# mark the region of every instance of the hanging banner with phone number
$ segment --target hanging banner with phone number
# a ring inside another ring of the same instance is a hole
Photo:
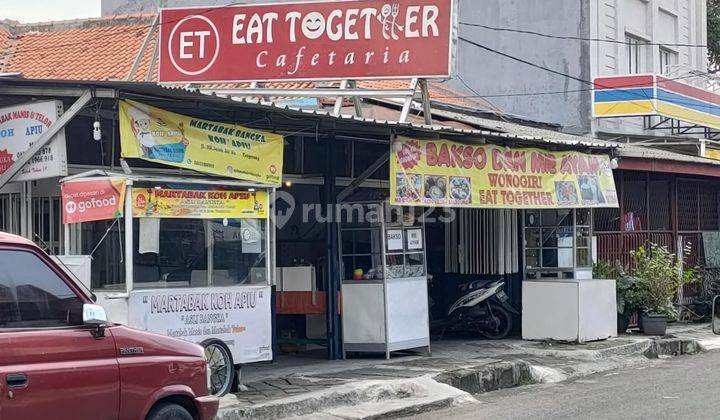
[[[133,101],[120,101],[120,119],[121,154],[122,158],[135,158],[210,174],[274,185],[279,185],[282,175],[284,141],[282,135],[247,128],[236,124],[215,122],[178,114]]]
[[[517,208],[553,208],[618,207],[618,200],[609,157],[605,155],[593,155],[572,151],[550,151],[534,148],[508,148],[496,145],[472,145],[446,140],[419,140],[400,137],[392,144],[390,169],[391,203],[397,205],[410,205],[438,207]]]
[[[133,197],[133,217],[145,218],[192,218],[196,219],[249,218],[262,219],[267,218],[268,195],[266,191],[253,191],[198,190],[163,189],[151,188],[134,188],[132,192]]]

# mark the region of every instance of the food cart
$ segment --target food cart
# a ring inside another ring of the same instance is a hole
[[[118,107],[122,173],[97,169],[62,179],[61,188],[65,241],[81,241],[81,247],[66,242],[64,249],[91,256],[89,286],[112,320],[136,328],[187,340],[204,345],[209,363],[211,392],[220,395],[229,392],[238,381],[237,369],[241,364],[272,360],[271,267],[273,260],[270,202],[282,176],[283,136],[245,127],[232,122],[217,122],[179,114],[130,100],[121,100]]]
[[[339,225],[341,250],[343,347],[344,355],[355,352],[381,352],[389,359],[391,352],[402,350],[424,350],[426,354],[430,354],[429,322],[424,222],[419,207],[391,207],[383,202],[348,203],[349,218]]]
[[[111,320],[143,330],[184,339],[204,346],[209,363],[211,389],[214,394],[224,394],[230,390],[239,364],[272,359],[272,337],[270,271],[271,260],[268,256],[270,237],[269,199],[274,190],[272,186],[235,181],[117,174],[96,170],[62,179],[65,230],[69,231],[73,224],[110,217],[118,226],[107,231],[102,240],[122,243],[122,254],[117,256],[125,272],[123,289],[89,286]]]

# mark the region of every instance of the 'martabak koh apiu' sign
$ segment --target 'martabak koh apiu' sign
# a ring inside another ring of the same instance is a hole
[[[453,0],[398,0],[391,2],[372,0],[361,0],[167,9],[161,9],[159,81],[163,83],[287,80],[315,80],[425,77],[429,79],[450,77],[452,56]]]

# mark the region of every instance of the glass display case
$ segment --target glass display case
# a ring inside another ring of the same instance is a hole
[[[339,225],[341,241],[342,309],[344,353],[353,352],[383,352],[388,358],[391,351],[411,349],[426,349],[429,353],[429,332],[425,240],[424,226],[421,209],[409,207],[393,207],[381,202],[344,204],[340,212],[341,219]]]
[[[588,208],[572,209],[536,209],[524,211],[524,253],[525,279],[522,286],[522,334],[524,339],[535,340],[553,340],[583,342],[604,339],[615,336],[617,332],[616,287],[614,279],[594,279],[592,273],[593,256],[592,227],[592,209]]]
[[[592,273],[592,210],[587,208],[579,209],[558,209],[526,210],[524,218],[524,234],[526,278],[533,279],[558,279],[589,278]]]

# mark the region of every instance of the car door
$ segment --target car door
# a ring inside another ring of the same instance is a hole
[[[106,329],[104,336],[95,338],[90,330],[82,325],[82,307],[85,301],[61,271],[38,252],[29,248],[0,248],[0,350],[0,416],[2,420],[67,419],[117,419],[119,406],[119,372],[114,341],[110,329]]]

